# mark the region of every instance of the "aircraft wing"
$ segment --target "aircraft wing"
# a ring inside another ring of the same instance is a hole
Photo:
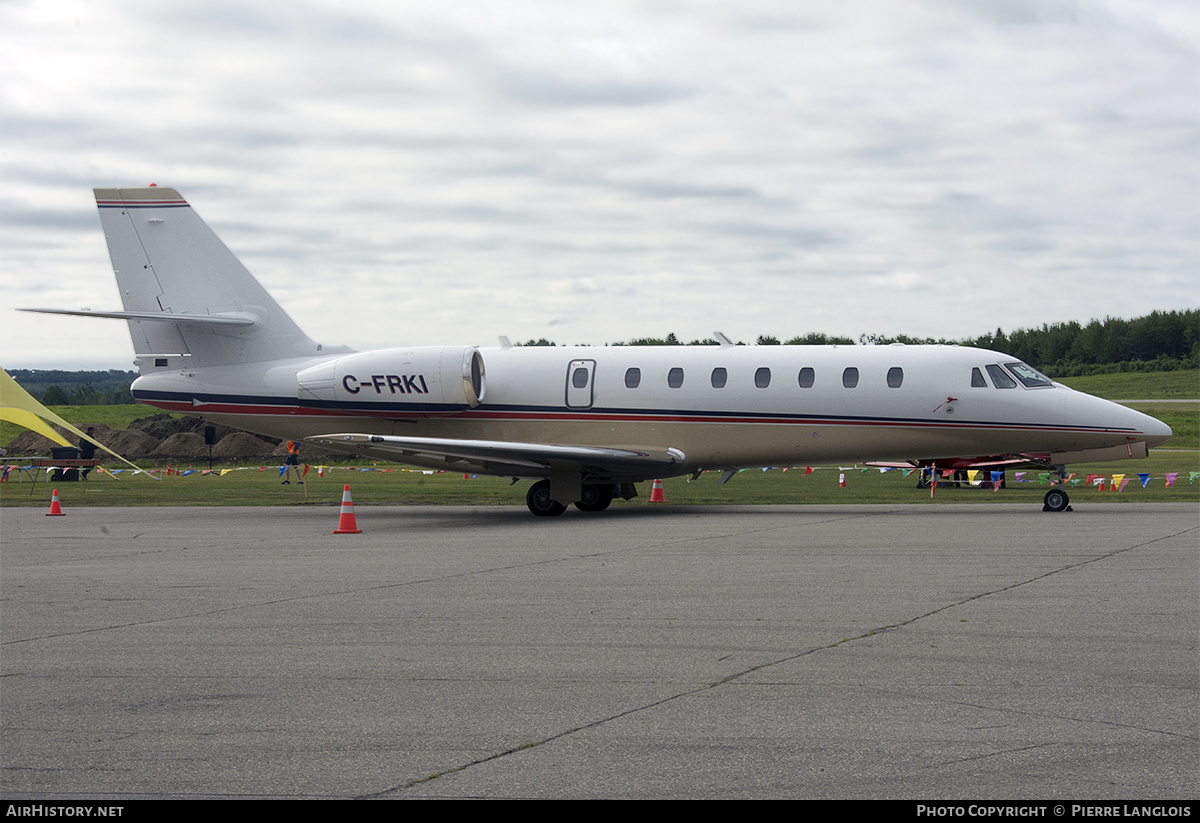
[[[862,464],[873,467],[884,467],[909,469],[933,464],[940,469],[957,469],[1019,467],[1043,467],[1049,463],[1049,455],[1014,455],[1012,456],[994,456],[970,458],[959,457],[936,459],[924,459],[908,462],[886,461],[869,461]]]
[[[684,453],[674,448],[655,451],[534,443],[463,439],[390,436],[348,433],[308,436],[305,441],[335,450],[424,467],[515,477],[538,477],[561,471],[580,471],[598,478],[633,481],[678,474],[685,459]]]

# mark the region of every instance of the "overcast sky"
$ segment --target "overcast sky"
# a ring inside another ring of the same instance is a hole
[[[6,195],[0,208],[0,365],[12,368],[130,368],[132,350],[124,322],[18,314],[14,307],[121,308],[91,192],[93,186],[167,185],[178,189],[311,337],[362,349],[426,343],[496,345],[497,335],[596,344],[673,333],[687,341],[721,330],[732,337],[878,333],[960,338],[991,331],[1200,305],[1200,7],[1194,0],[906,0],[895,2],[377,2],[301,2],[0,0],[0,157]]]

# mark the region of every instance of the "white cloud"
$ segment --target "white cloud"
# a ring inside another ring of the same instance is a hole
[[[89,193],[91,186],[159,183],[177,187],[313,337],[362,347],[549,336],[561,342],[602,342],[673,332],[687,340],[719,328],[740,339],[807,332],[974,335],[990,329],[1193,306],[1196,299],[1200,12],[1187,3],[944,2],[863,4],[661,3],[301,3],[282,13],[255,3],[12,3],[1,6],[0,157],[8,197],[0,212],[0,283],[5,305],[116,306],[116,295]],[[122,324],[8,314],[0,342],[6,366],[121,365],[131,356]]]

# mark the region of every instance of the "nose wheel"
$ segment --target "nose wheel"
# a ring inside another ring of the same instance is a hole
[[[1055,488],[1047,492],[1044,497],[1044,504],[1043,511],[1056,512],[1071,511],[1068,494],[1063,489]]]

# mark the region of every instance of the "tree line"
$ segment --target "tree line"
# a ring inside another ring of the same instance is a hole
[[[85,371],[6,369],[14,381],[46,406],[63,405],[116,405],[137,403],[130,392],[131,383],[139,376],[136,371],[111,370]]]
[[[758,336],[755,345],[885,345],[893,343],[961,345],[989,349],[1009,354],[1054,377],[1133,371],[1168,371],[1200,368],[1200,308],[1181,311],[1159,311],[1129,320],[1112,317],[1083,324],[1073,321],[1006,333],[1000,328],[977,337],[959,340],[861,334],[857,339],[814,332],[782,341],[774,336]],[[15,381],[46,405],[111,405],[135,403],[129,387],[138,374],[132,370],[78,371],[8,369]],[[706,338],[684,343],[671,332],[664,338],[644,337],[612,345],[623,346],[720,345],[716,339]],[[516,344],[527,346],[555,346],[554,342],[543,338]]]
[[[1040,328],[1017,330],[1007,334],[1001,329],[972,338],[959,340],[864,334],[857,338],[811,333],[781,341],[778,337],[763,335],[756,338],[755,345],[887,345],[893,343],[916,345],[936,344],[970,346],[998,351],[1012,355],[1053,377],[1065,377],[1101,373],[1136,371],[1168,371],[1200,368],[1200,308],[1180,311],[1155,311],[1148,315],[1130,320],[1110,317],[1083,325],[1075,321],[1044,325]],[[671,333],[664,338],[638,338],[614,345],[644,346],[663,345],[719,345],[715,339],[699,339],[685,343]],[[556,345],[543,338],[529,341],[523,345]]]

